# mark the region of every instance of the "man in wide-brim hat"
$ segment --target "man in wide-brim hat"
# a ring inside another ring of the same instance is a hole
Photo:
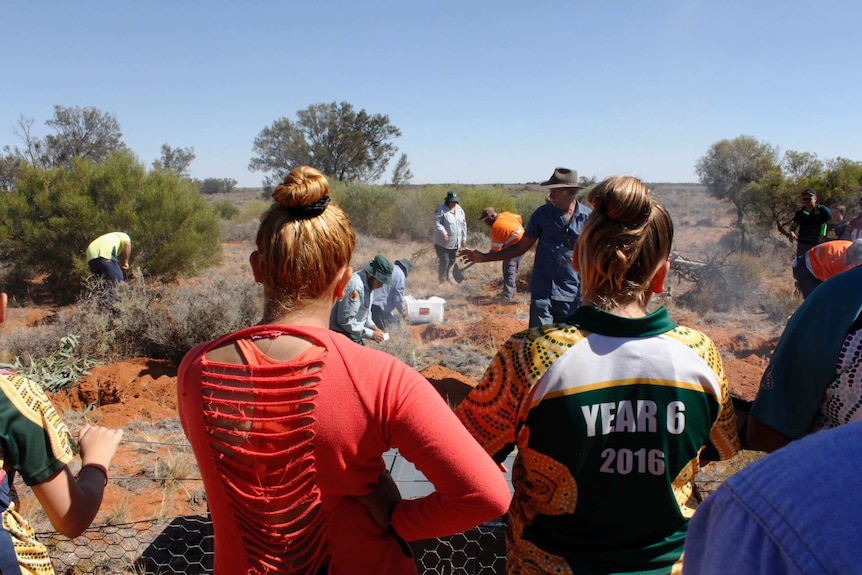
[[[442,204],[436,208],[434,218],[434,244],[438,259],[438,279],[440,284],[450,282],[450,275],[456,260],[458,250],[466,246],[467,230],[466,215],[460,205],[460,198],[455,190],[449,190]]]
[[[516,243],[502,250],[485,253],[466,248],[461,252],[466,259],[476,262],[501,261],[519,256],[527,252],[539,239],[530,283],[531,301],[529,326],[533,327],[562,321],[580,305],[581,297],[579,276],[572,267],[574,247],[585,221],[592,210],[577,200],[577,193],[582,188],[576,171],[566,168],[556,168],[550,178],[540,184],[549,190],[546,202],[533,213],[520,240]]]

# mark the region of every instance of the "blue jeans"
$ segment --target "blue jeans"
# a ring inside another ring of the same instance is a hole
[[[580,305],[581,298],[579,297],[574,301],[565,301],[548,299],[531,299],[529,327],[531,328],[554,323],[562,322],[577,309]]]
[[[120,283],[124,281],[124,276],[122,268],[118,260],[111,259],[111,260],[99,257],[88,261],[88,266],[91,272],[96,276],[107,280],[112,283]]]

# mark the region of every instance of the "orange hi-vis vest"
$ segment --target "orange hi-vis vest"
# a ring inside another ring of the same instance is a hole
[[[855,263],[847,264],[847,252],[854,242],[847,240],[833,240],[818,245],[810,249],[806,254],[805,259],[805,263],[811,273],[818,279],[824,281],[842,272],[846,271],[855,267]]]
[[[524,231],[521,215],[508,212],[500,212],[491,227],[491,251],[499,251],[519,241],[523,235]]]

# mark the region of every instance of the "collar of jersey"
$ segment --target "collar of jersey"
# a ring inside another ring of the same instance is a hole
[[[667,309],[663,306],[642,318],[627,318],[615,315],[608,312],[592,306],[581,306],[565,321],[588,332],[615,337],[647,337],[659,335],[673,329],[678,325],[671,319]]]

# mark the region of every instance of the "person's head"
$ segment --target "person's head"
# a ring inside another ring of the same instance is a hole
[[[497,213],[493,207],[487,207],[483,209],[483,210],[479,221],[483,222],[490,227],[498,217]]]
[[[862,239],[855,239],[847,251],[845,261],[847,265],[859,266],[862,262]]]
[[[372,290],[392,283],[392,274],[393,268],[392,264],[387,258],[382,255],[378,254],[363,268],[367,276],[369,284]]]
[[[262,216],[256,240],[257,249],[252,255],[251,261],[256,280],[264,285],[268,298],[276,300],[285,311],[304,306],[316,300],[329,300],[339,283],[342,291],[350,274],[349,266],[355,245],[355,234],[348,216],[337,205],[330,203],[328,182],[321,172],[311,167],[301,166],[292,170],[271,194],[275,202]]]
[[[449,190],[444,200],[444,203],[450,210],[455,208],[456,205],[460,203],[460,199],[457,193],[453,190]]]
[[[838,204],[832,208],[833,219],[837,221],[842,221],[846,214],[846,206],[842,204]]]
[[[817,201],[817,194],[815,190],[811,188],[808,188],[801,193],[801,200],[805,208],[810,208],[815,206]]]
[[[400,267],[406,278],[412,270],[413,266],[413,262],[409,259],[401,259],[394,262],[398,267]]]
[[[566,168],[556,168],[552,175],[548,180],[541,183],[540,186],[547,188],[549,191],[546,202],[561,210],[568,210],[572,203],[576,201],[576,197],[577,193],[582,187],[579,182],[577,171]]]
[[[574,267],[580,274],[584,299],[605,310],[637,302],[645,307],[652,293],[660,293],[669,267],[669,259],[673,237],[673,224],[667,211],[653,197],[650,190],[637,178],[628,176],[614,176],[603,181],[590,191],[588,199],[594,209],[586,221],[574,249]]]

